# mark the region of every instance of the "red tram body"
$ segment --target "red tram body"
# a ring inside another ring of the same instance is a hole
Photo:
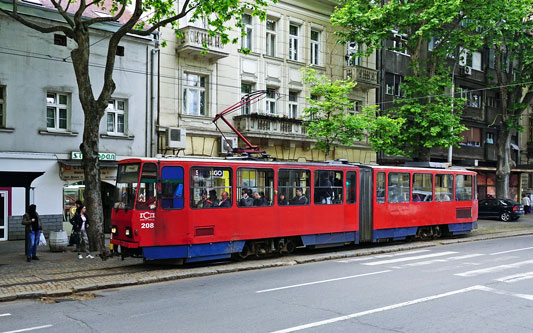
[[[476,227],[478,213],[475,183],[475,173],[463,170],[371,166],[336,163],[310,163],[276,162],[229,159],[174,158],[170,159],[128,159],[119,162],[116,203],[112,213],[112,245],[124,256],[138,256],[148,260],[161,259],[181,259],[186,262],[220,259],[236,256],[245,257],[276,252],[289,253],[299,246],[317,246],[397,240],[413,237],[427,237],[467,233]],[[257,199],[249,200],[245,192],[253,195]],[[230,197],[223,201],[225,193]]]

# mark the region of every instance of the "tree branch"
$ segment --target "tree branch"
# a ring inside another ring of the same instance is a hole
[[[125,11],[127,5],[123,5],[119,12],[115,15],[110,17],[99,17],[90,19],[83,22],[83,24],[87,27],[88,27],[93,24],[97,23],[106,22],[117,22],[121,18]],[[87,7],[91,5],[96,2],[92,2],[87,5]]]
[[[19,15],[17,9],[16,0],[13,0],[13,11],[8,11],[0,8],[0,12],[5,14],[17,21],[30,28],[43,33],[62,32],[68,37],[73,38],[73,31],[67,27],[62,25],[53,26],[49,27],[44,27],[27,20],[23,17]]]
[[[142,36],[147,36],[151,34],[152,32],[165,25],[180,19],[186,16],[189,12],[193,11],[196,7],[197,6],[194,6],[189,9],[185,11],[185,4],[179,14],[176,15],[159,22],[148,29],[146,30],[134,30],[129,32],[132,34]],[[187,0],[186,4],[190,1],[188,0]]]
[[[56,9],[70,26],[73,28],[74,28],[74,24],[73,20],[69,17],[66,11],[61,7],[60,3],[57,3],[56,0],[50,0]]]
[[[86,0],[81,0],[80,3],[79,7],[74,16],[74,20],[76,24],[76,26],[80,26],[82,25],[82,21],[81,19],[82,15],[86,8]]]

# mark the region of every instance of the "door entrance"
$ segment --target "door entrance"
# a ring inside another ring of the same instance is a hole
[[[8,192],[6,191],[0,191],[0,241],[2,241],[7,240],[8,236]]]

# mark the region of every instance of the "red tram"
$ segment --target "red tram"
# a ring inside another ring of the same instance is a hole
[[[321,246],[397,240],[418,237],[424,238],[468,233],[477,226],[478,207],[476,193],[476,173],[464,170],[393,167],[347,164],[339,162],[313,163],[275,162],[234,159],[173,158],[169,159],[129,159],[119,162],[117,178],[117,198],[112,214],[112,245],[123,256],[135,256],[147,259],[181,259],[186,262],[220,259],[238,256],[243,258],[271,253],[291,253],[298,246]]]

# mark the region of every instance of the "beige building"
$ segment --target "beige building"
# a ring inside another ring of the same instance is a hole
[[[165,30],[162,37],[169,44],[161,50],[160,73],[160,110],[158,119],[159,131],[158,152],[162,154],[174,154],[183,149],[185,155],[208,156],[221,156],[227,148],[222,143],[221,136],[213,123],[213,117],[219,112],[239,101],[245,93],[261,90],[269,90],[258,103],[239,109],[226,117],[249,140],[272,156],[281,160],[300,161],[324,161],[324,154],[313,148],[313,140],[306,136],[301,117],[309,93],[302,81],[302,67],[310,66],[333,79],[341,79],[349,75],[358,83],[351,96],[357,103],[354,112],[362,106],[375,104],[378,75],[375,55],[347,62],[346,55],[356,49],[352,46],[338,43],[329,20],[334,4],[317,0],[281,1],[268,7],[266,20],[262,21],[249,15],[244,16],[247,34],[239,44],[222,45],[218,36],[210,37],[201,22],[182,21],[180,25],[185,38],[178,40],[171,30]],[[372,163],[376,161],[376,155],[366,142],[350,147],[337,147],[327,159],[347,159],[352,162]],[[217,124],[230,139],[237,137],[220,119]],[[210,51],[204,55],[202,44],[205,40]],[[242,46],[252,51],[246,55],[238,51]],[[240,148],[245,144],[238,141]]]

